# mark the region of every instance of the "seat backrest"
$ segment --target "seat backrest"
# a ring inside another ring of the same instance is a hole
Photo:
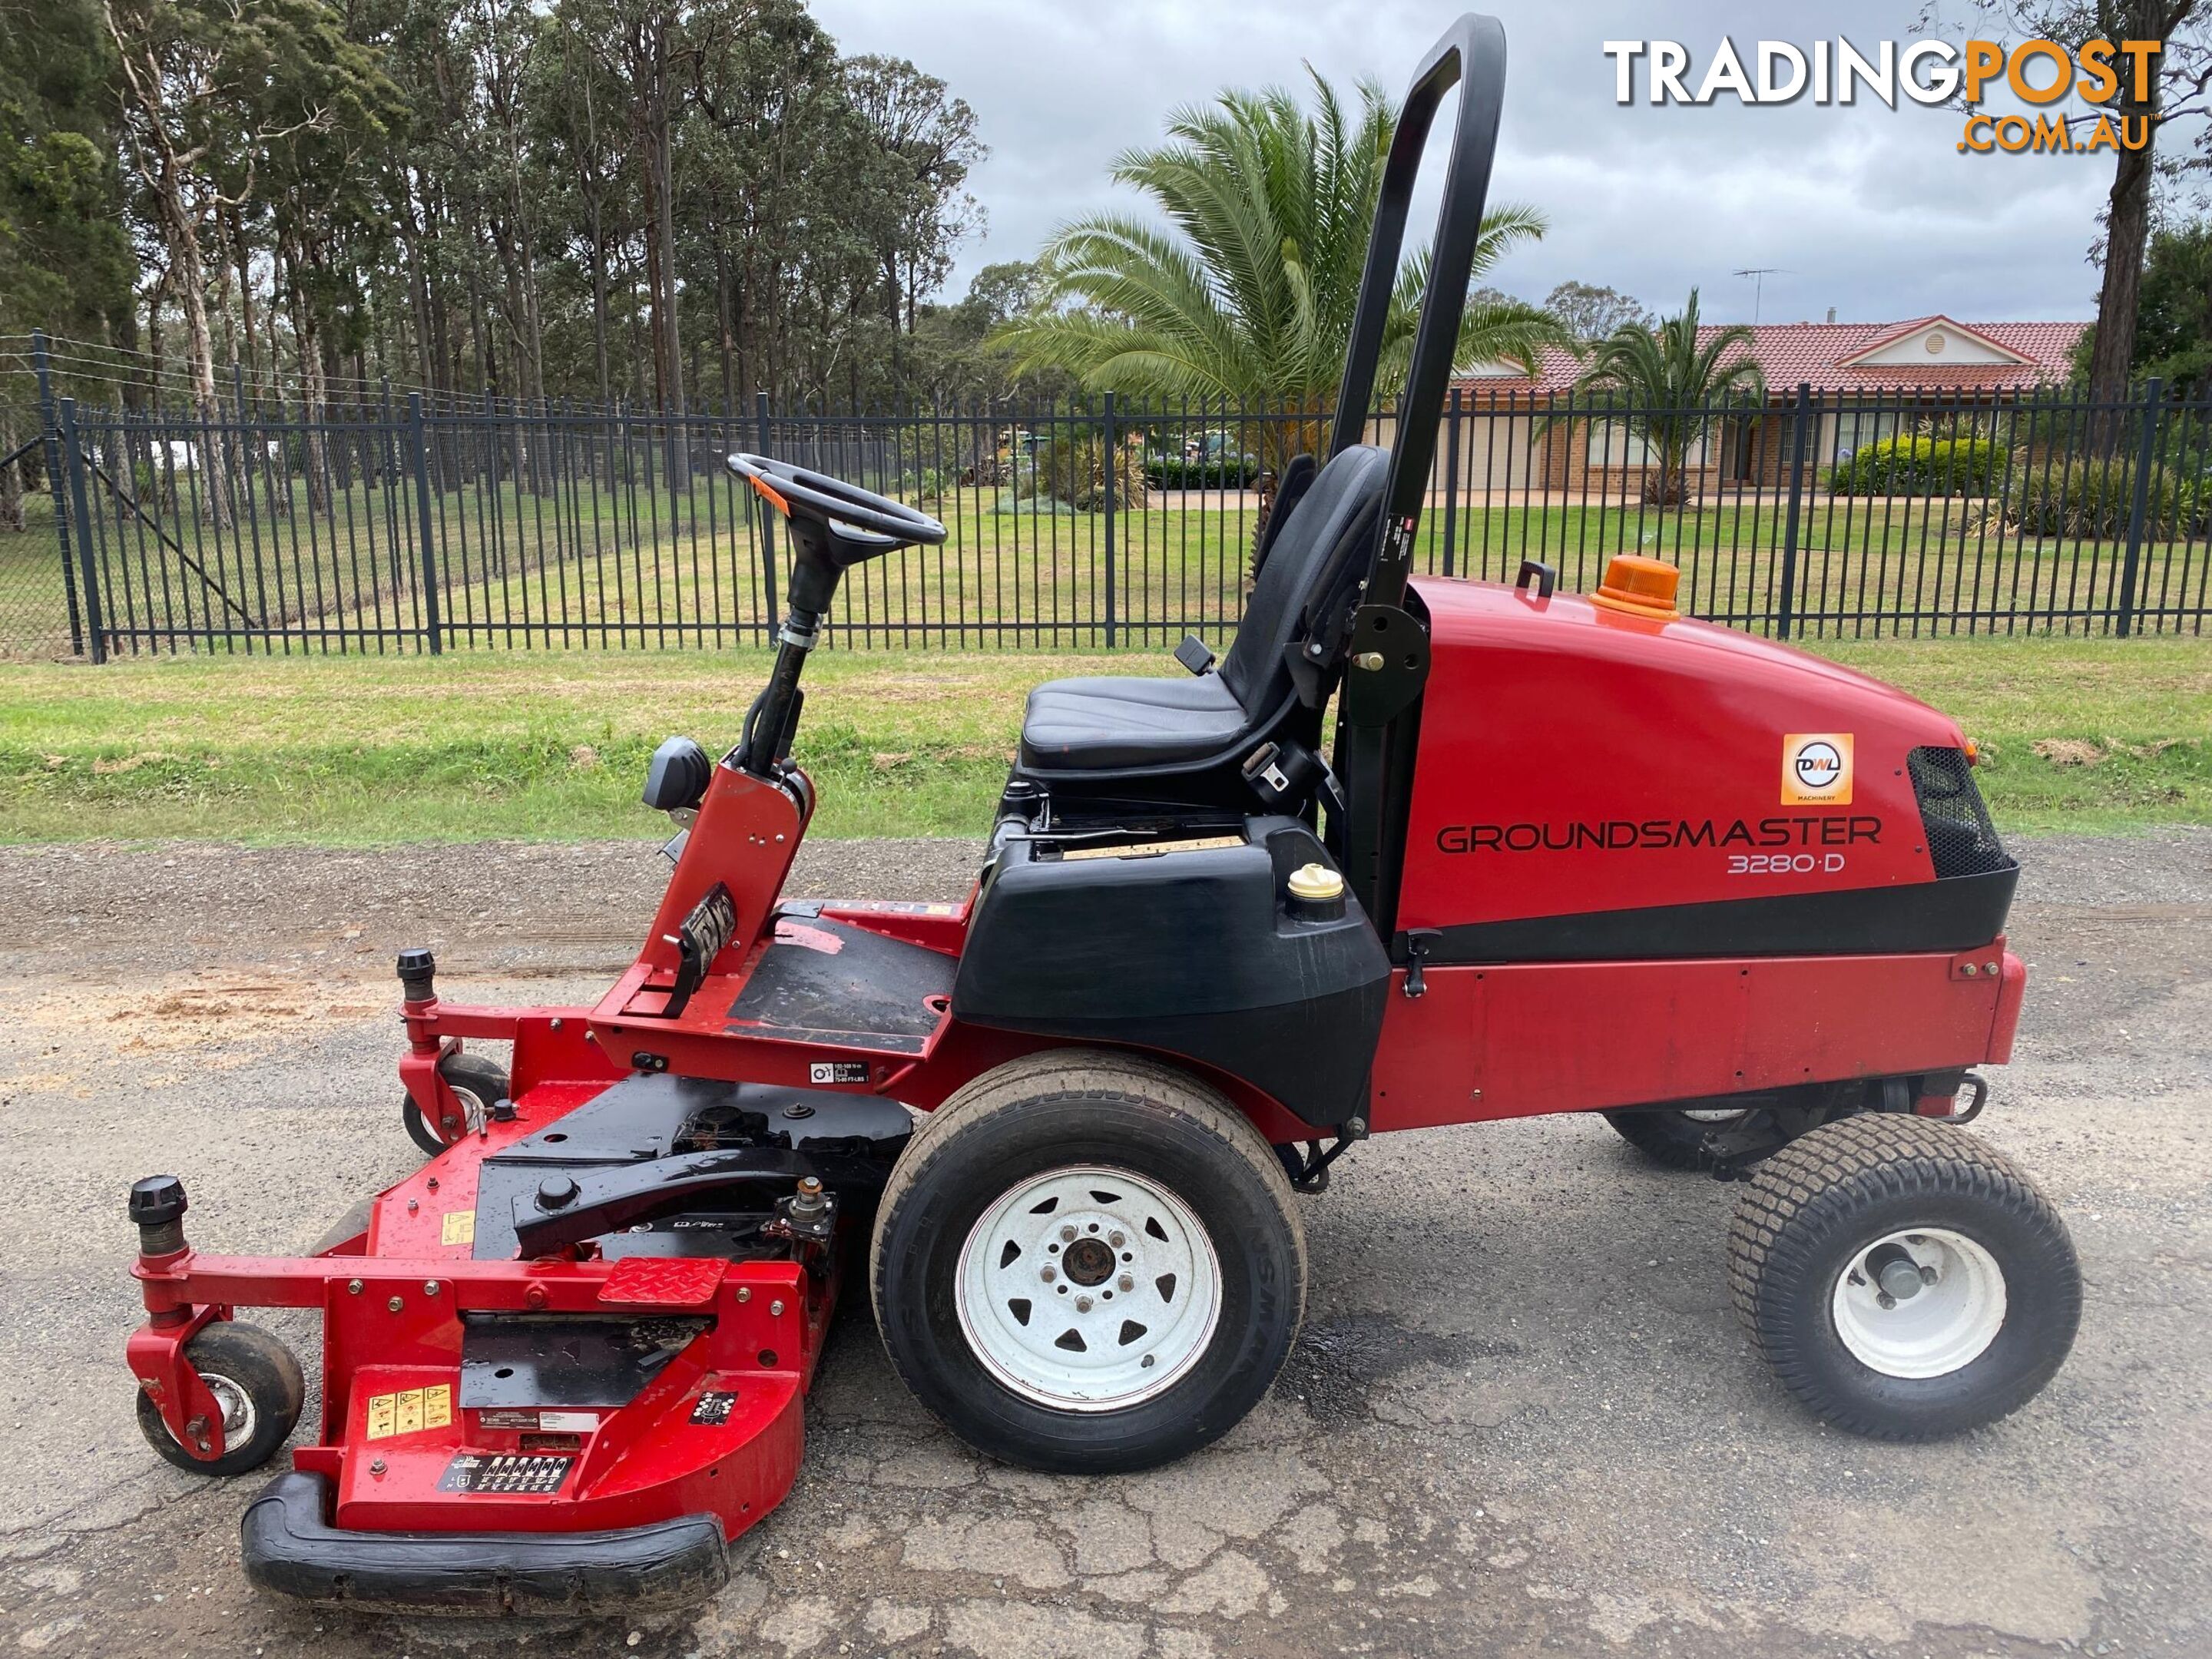
[[[1352,558],[1370,553],[1388,471],[1389,452],[1372,446],[1352,446],[1334,457],[1321,469],[1273,540],[1243,617],[1235,643],[1219,673],[1248,714],[1258,716],[1278,707],[1290,693],[1292,683],[1285,653],[1295,643],[1306,608],[1328,592]]]

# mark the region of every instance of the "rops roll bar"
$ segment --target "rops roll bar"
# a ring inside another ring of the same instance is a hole
[[[1456,84],[1462,88],[1432,252],[1404,395],[1401,402],[1385,495],[1384,526],[1366,597],[1368,604],[1396,605],[1402,597],[1415,526],[1423,501],[1449,384],[1488,189],[1504,94],[1506,46],[1503,26],[1493,17],[1469,13],[1458,17],[1425,55],[1407,95],[1386,163],[1354,317],[1330,449],[1332,455],[1363,441],[1412,197],[1432,122],[1443,98]]]

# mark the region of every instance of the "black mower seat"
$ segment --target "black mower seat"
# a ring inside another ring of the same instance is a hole
[[[1025,767],[1045,769],[1142,768],[1200,759],[1234,740],[1246,723],[1246,712],[1220,674],[1210,674],[1178,679],[1122,677],[1077,678],[1044,683],[1030,692],[1021,736],[1021,758]]]
[[[1098,677],[1045,682],[1030,694],[1019,748],[1020,769],[1042,777],[1170,767],[1218,759],[1234,766],[1290,703],[1294,686],[1285,655],[1299,643],[1309,608],[1321,602],[1355,557],[1366,556],[1388,472],[1389,452],[1356,445],[1332,458],[1293,505],[1268,553],[1238,628],[1237,641],[1218,672],[1188,678]]]

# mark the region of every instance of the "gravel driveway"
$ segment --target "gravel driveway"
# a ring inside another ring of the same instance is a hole
[[[1885,1448],[1826,1431],[1793,1407],[1747,1350],[1727,1304],[1721,1260],[1728,1189],[1644,1166],[1598,1121],[1545,1120],[1383,1138],[1358,1149],[1305,1212],[1315,1270],[1306,1340],[1269,1401],[1215,1449],[1139,1478],[1056,1480],[986,1463],[944,1435],[896,1383],[862,1304],[846,1310],[811,1406],[809,1461],[789,1501],[741,1543],[734,1583],[698,1613],[633,1627],[440,1624],[313,1614],[249,1591],[237,1570],[237,1514],[259,1480],[207,1483],[161,1464],[137,1437],[120,1344],[137,1318],[121,1199],[130,1177],[173,1168],[193,1192],[193,1236],[222,1250],[301,1249],[354,1199],[410,1167],[395,1106],[392,950],[429,941],[455,994],[535,1000],[592,996],[629,956],[663,871],[645,846],[487,846],[362,852],[85,847],[0,852],[0,1161],[10,1181],[0,1230],[1,1633],[22,1650],[62,1654],[951,1653],[1018,1659],[1322,1653],[1696,1655],[2212,1654],[2212,831],[2031,843],[2014,939],[2034,968],[2021,1042],[1982,1131],[2036,1171],[2064,1211],[2086,1262],[2087,1310],[2074,1358],[2045,1395],[2008,1422],[1938,1447]],[[808,893],[953,898],[966,889],[976,848],[961,842],[845,842],[809,847],[795,884]],[[268,1321],[310,1356],[313,1331],[282,1316]]]

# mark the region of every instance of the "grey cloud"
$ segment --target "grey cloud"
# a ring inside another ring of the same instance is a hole
[[[1513,61],[1493,193],[1539,205],[1552,219],[1550,235],[1496,274],[1498,286],[1535,298],[1569,276],[1622,288],[1657,306],[1673,306],[1696,283],[1717,319],[1750,318],[1753,285],[1730,275],[1745,265],[1783,267],[1765,286],[1763,319],[1899,318],[1937,310],[1977,318],[2077,318],[2092,313],[2096,273],[2083,262],[2111,171],[2109,159],[1959,155],[1959,114],[1912,105],[1773,108],[1616,106],[1606,39],[1676,39],[1692,51],[1695,79],[1723,33],[1747,59],[1761,36],[1799,43],[1844,33],[1867,52],[1882,37],[1909,41],[1914,3],[1575,3],[1492,2],[1507,28]],[[1447,6],[1254,0],[957,0],[920,5],[893,0],[815,0],[817,15],[848,51],[895,51],[945,79],[974,106],[993,155],[971,183],[991,217],[988,237],[965,248],[954,283],[990,260],[1028,257],[1060,222],[1102,206],[1138,207],[1105,177],[1116,151],[1154,140],[1171,107],[1209,100],[1223,85],[1302,84],[1306,60],[1342,85],[1370,74],[1395,90],[1450,14]]]

